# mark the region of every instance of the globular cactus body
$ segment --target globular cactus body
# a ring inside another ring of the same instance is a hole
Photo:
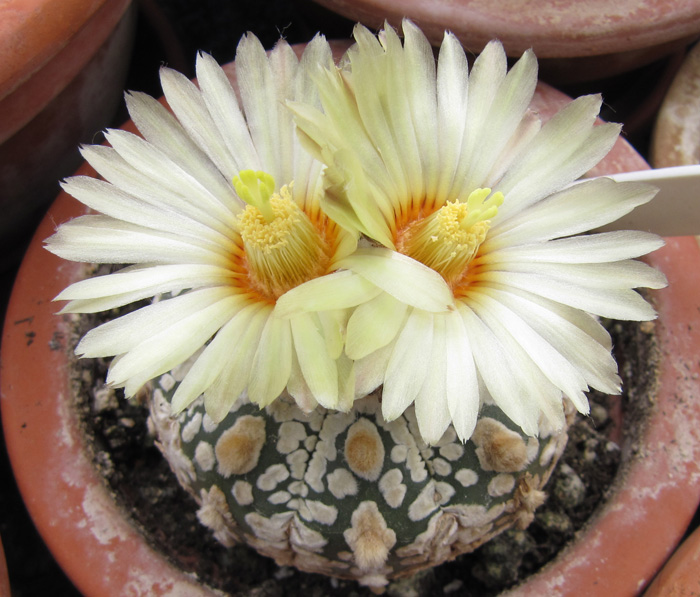
[[[351,412],[343,413],[318,408],[308,415],[283,397],[262,410],[242,398],[219,425],[206,416],[201,399],[177,418],[170,417],[169,399],[178,383],[170,373],[159,379],[152,396],[151,417],[163,452],[184,487],[193,494],[199,504],[198,517],[226,545],[243,541],[282,565],[348,579],[379,589],[390,580],[465,554],[512,525],[528,526],[535,509],[546,499],[542,489],[566,443],[566,433],[551,434],[542,428],[540,438],[524,436],[495,405],[484,405],[473,437],[463,445],[450,426],[438,444],[429,447],[421,441],[412,408],[390,423],[381,418],[380,390],[356,402]]]

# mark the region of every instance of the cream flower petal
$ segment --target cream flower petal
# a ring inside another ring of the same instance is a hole
[[[66,288],[54,300],[71,300],[60,312],[65,313],[94,312],[114,308],[145,298],[167,292],[177,293],[186,289],[194,289],[206,286],[222,286],[228,284],[234,275],[228,270],[217,266],[195,264],[155,265],[149,264],[142,267],[125,268],[115,273],[79,281]]]
[[[537,333],[521,318],[485,293],[474,292],[470,303],[482,318],[487,314],[486,320],[499,322],[530,357],[543,374],[571,400],[579,411],[585,414],[589,412],[588,402],[583,392],[588,389],[585,379],[574,366]]]
[[[570,103],[545,124],[539,133],[523,151],[521,160],[514,164],[495,186],[496,190],[500,191],[509,198],[499,211],[500,220],[504,221],[581,176],[601,160],[609,151],[619,135],[620,125],[609,124],[593,125],[602,101],[598,96],[584,96]]]
[[[559,305],[538,297],[511,289],[482,288],[479,292],[493,297],[518,315],[532,327],[539,335],[578,369],[591,387],[612,394],[618,394],[620,390],[620,380],[617,374],[617,366],[611,354],[611,343],[606,331],[589,317],[588,321],[580,319],[584,313]],[[605,339],[599,337],[599,332],[605,335]],[[573,321],[568,320],[567,315],[572,317]]]
[[[292,361],[292,340],[290,322],[280,318],[273,312],[266,322],[258,345],[254,353],[254,358],[250,372],[250,379],[248,389],[248,394],[252,402],[264,407],[268,405],[282,393],[291,375]]]
[[[111,364],[106,382],[119,386],[125,383],[130,396],[147,381],[170,370],[187,359],[210,339],[218,329],[240,309],[239,296],[228,296],[205,307],[191,312],[134,346],[117,361]],[[128,390],[131,383],[133,390]]]
[[[444,203],[449,197],[460,160],[465,132],[466,117],[468,113],[468,62],[460,43],[454,35],[446,33],[439,52],[436,83],[438,122],[438,138],[442,140],[438,145],[438,162],[437,166],[439,179],[435,199],[440,203]]]
[[[320,278],[314,279],[289,291],[278,299],[275,309],[276,316],[280,318],[287,318],[312,311],[331,310],[353,307],[380,294],[381,290],[361,276],[349,271],[339,271]]]
[[[147,203],[180,213],[206,225],[215,230],[227,231],[236,224],[233,215],[223,208],[220,202],[211,200],[211,195],[207,193],[199,196],[195,194],[187,196],[176,190],[161,185],[133,167],[112,148],[101,146],[88,146],[81,149],[83,156],[101,176],[124,192]]]
[[[110,217],[143,227],[166,232],[178,230],[181,235],[196,239],[203,237],[211,238],[225,243],[229,240],[225,234],[173,209],[167,211],[162,208],[129,195],[113,185],[90,177],[78,176],[69,179],[62,184],[62,189],[92,209]]]
[[[451,422],[451,417],[448,405],[446,352],[446,316],[438,314],[433,316],[433,334],[432,349],[428,358],[429,363],[428,370],[423,383],[415,398],[415,411],[420,433],[423,439],[429,446],[438,442]]]
[[[546,298],[604,317],[634,321],[653,320],[656,316],[654,309],[635,291],[625,288],[592,288],[560,281],[543,275],[511,272],[489,272],[479,276],[483,282],[491,282],[528,291]]]
[[[161,68],[160,79],[164,93],[169,105],[188,134],[207,155],[222,173],[227,180],[231,180],[237,174],[240,169],[232,158],[217,126],[208,110],[206,105],[198,88],[183,75],[169,68]]]
[[[339,391],[336,362],[325,352],[325,341],[319,330],[319,323],[314,314],[303,314],[291,320],[292,337],[301,372],[313,396],[320,405],[329,408],[337,408]]]
[[[190,137],[180,123],[160,102],[144,93],[136,92],[127,92],[124,97],[130,115],[142,136],[150,143],[164,153],[181,168],[195,177],[213,196],[228,197],[227,202],[236,200],[230,184],[215,165]]]
[[[536,435],[538,430],[537,419],[539,414],[537,407],[529,402],[527,393],[515,368],[516,363],[511,361],[499,338],[494,334],[472,310],[465,305],[458,304],[459,312],[463,319],[467,334],[472,347],[472,352],[479,375],[493,400],[514,422],[522,427],[524,432],[529,435]]]
[[[380,248],[359,249],[352,255],[338,262],[338,267],[350,269],[397,299],[411,306],[435,312],[447,311],[453,303],[452,294],[442,278],[433,270],[414,260],[394,251]]]
[[[225,287],[221,287],[194,291],[146,306],[103,324],[89,331],[82,339],[75,350],[80,357],[99,357],[112,356],[127,352],[174,323],[198,311],[209,307],[232,296],[231,290]],[[247,302],[244,297],[233,295],[232,300],[242,306]]]
[[[137,136],[122,130],[108,130],[105,134],[106,139],[117,153],[134,169],[142,173],[171,196],[183,196],[195,199],[202,204],[207,206],[205,211],[222,218],[224,223],[228,224],[233,220],[232,215],[241,206],[228,195],[220,196],[214,196],[198,181],[196,172],[193,176],[182,169],[162,152],[154,146]]]
[[[433,314],[419,309],[414,309],[409,313],[406,323],[397,339],[387,366],[382,397],[382,413],[386,421],[391,421],[399,417],[414,400],[427,377],[429,361],[424,356],[432,349],[433,335]]]
[[[552,240],[553,241],[518,245],[492,251],[480,257],[479,264],[494,264],[515,261],[562,263],[606,263],[638,257],[656,250],[664,245],[664,240],[653,234],[640,231],[616,231]]]
[[[248,169],[258,169],[263,167],[247,128],[244,116],[241,111],[234,91],[224,72],[210,55],[199,52],[196,63],[197,79],[201,89],[204,103],[219,131],[237,170]]]
[[[352,359],[358,360],[389,344],[396,336],[405,320],[408,305],[394,298],[389,293],[382,293],[370,301],[360,305],[354,310],[347,324],[347,337],[345,349],[347,355]]]
[[[237,388],[227,384],[219,384],[218,388],[214,388],[215,381],[227,371],[238,370],[241,365],[250,365],[254,353],[250,351],[231,351],[230,346],[237,342],[248,344],[255,341],[255,335],[260,336],[259,326],[251,325],[263,305],[251,304],[241,309],[219,330],[214,338],[204,349],[193,364],[174,394],[171,403],[172,415],[176,415],[186,408],[198,397],[206,391],[205,407],[212,418],[219,421],[221,413],[226,413],[245,387],[245,377],[238,375],[232,381],[239,384]],[[211,416],[214,411],[217,417]],[[230,402],[227,407],[223,405]]]
[[[287,391],[302,411],[307,413],[311,412],[319,405],[309,387],[303,374],[295,351],[292,355],[292,363],[289,381],[287,385]]]
[[[639,206],[649,202],[657,192],[656,188],[640,183],[618,183],[610,179],[600,178],[576,184],[519,213],[517,218],[512,218],[504,223],[497,218],[488,238],[482,246],[482,253],[486,254],[502,247],[566,237],[593,229],[616,220]]]
[[[475,428],[480,407],[480,394],[479,387],[472,349],[464,322],[458,310],[444,315],[445,321],[445,366],[447,403],[452,422],[459,438],[464,442],[471,436]]]
[[[270,319],[270,309],[256,305],[251,305],[245,309],[250,311],[246,321],[241,321],[240,331],[235,340],[238,345],[244,346],[248,349],[234,351],[225,367],[211,385],[204,390],[204,400],[205,410],[213,420],[219,422],[228,414],[230,409],[244,391],[249,380],[244,372],[250,370],[254,363],[255,347],[259,348],[259,344],[264,326]],[[282,375],[283,369],[275,370],[275,375]],[[230,350],[230,342],[227,350]]]
[[[665,276],[659,271],[642,262],[633,260],[624,260],[611,263],[596,263],[592,264],[584,263],[557,263],[513,261],[503,264],[501,271],[535,274],[547,277],[558,282],[584,285],[591,289],[599,289],[650,288],[657,289],[665,287],[667,283]]]
[[[173,234],[146,229],[104,216],[90,216],[78,217],[62,225],[54,235],[45,241],[47,249],[60,257],[74,261],[104,263],[154,263],[163,264],[183,262],[209,264],[225,267],[230,263],[226,251],[227,247],[215,246],[203,239],[189,242],[186,238]]]

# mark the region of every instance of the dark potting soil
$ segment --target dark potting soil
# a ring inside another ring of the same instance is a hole
[[[515,585],[550,561],[584,526],[614,484],[621,455],[617,440],[628,450],[635,450],[635,438],[624,434],[638,434],[653,392],[656,353],[652,323],[611,324],[611,331],[625,391],[622,397],[610,397],[594,392],[590,394],[591,416],[578,416],[569,431],[569,442],[560,462],[547,486],[548,500],[536,513],[534,522],[525,530],[508,530],[472,553],[410,578],[390,583],[385,593],[391,597],[425,597],[442,594],[463,597],[489,597]],[[148,413],[143,399],[129,401],[103,385],[108,364],[99,360],[79,361],[79,406],[86,434],[92,443],[95,461],[118,502],[151,544],[179,567],[198,576],[203,582],[228,594],[253,597],[312,596],[364,596],[372,593],[355,583],[278,567],[273,561],[244,546],[225,548],[196,519],[196,502],[179,485],[148,432],[146,421]],[[76,331],[76,339],[97,322],[83,316]],[[624,413],[624,428],[622,436],[615,423],[615,411]]]

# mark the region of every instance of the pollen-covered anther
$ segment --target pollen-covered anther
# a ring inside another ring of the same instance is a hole
[[[503,194],[495,193],[489,197],[491,189],[478,189],[470,194],[466,201],[449,201],[434,213],[423,219],[416,220],[401,232],[397,241],[397,249],[440,273],[449,284],[454,285],[465,275],[469,264],[486,238],[492,218],[497,214],[498,208],[503,203]]]
[[[238,195],[249,204],[237,217],[239,232],[243,241],[245,253],[245,263],[251,287],[269,300],[274,301],[287,291],[325,273],[329,260],[330,249],[325,239],[292,197],[290,185],[282,187],[278,193],[273,193],[274,181],[264,173],[253,173],[265,181],[254,184],[258,179],[250,180],[249,171],[244,171],[233,181]]]

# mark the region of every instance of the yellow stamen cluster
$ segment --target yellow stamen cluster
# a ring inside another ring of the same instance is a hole
[[[274,193],[274,182],[268,174],[260,172],[244,171],[234,179],[234,186],[238,194],[248,205],[238,216],[239,231],[244,244],[246,262],[251,286],[267,298],[274,301],[287,291],[309,280],[324,274],[329,261],[327,244],[317,229],[293,199],[289,187],[283,186],[279,193]]]
[[[417,260],[438,272],[451,285],[456,284],[466,273],[469,264],[486,238],[490,225],[490,220],[497,214],[498,208],[503,203],[503,194],[497,193],[487,199],[491,192],[491,189],[478,189],[471,193],[465,202],[458,201],[448,202],[433,214],[409,225],[401,237],[397,247],[399,251]]]

